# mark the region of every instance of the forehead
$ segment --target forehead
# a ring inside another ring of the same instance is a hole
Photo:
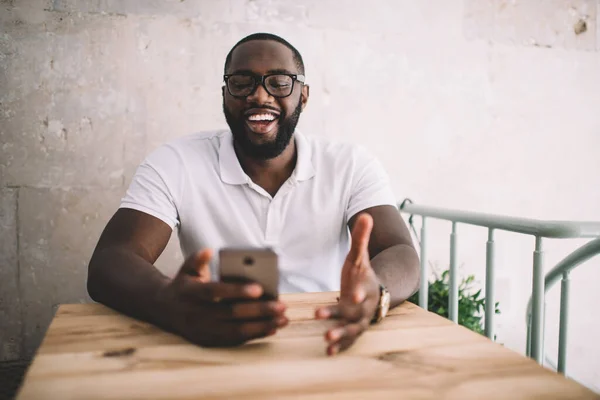
[[[238,71],[251,71],[258,74],[263,74],[273,70],[286,70],[294,73],[298,73],[292,50],[280,43],[272,40],[253,40],[242,44],[233,51],[231,62],[228,68],[228,73],[232,73]]]

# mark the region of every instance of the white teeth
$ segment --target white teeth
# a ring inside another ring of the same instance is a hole
[[[273,121],[275,118],[275,116],[271,114],[253,114],[255,115],[250,115],[248,118],[248,120],[253,121]]]

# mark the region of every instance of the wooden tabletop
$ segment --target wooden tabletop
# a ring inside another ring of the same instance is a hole
[[[596,399],[600,396],[580,385],[540,366],[531,360],[462,327],[409,303],[394,309],[386,319],[366,332],[350,350],[333,357],[325,356],[324,332],[331,322],[313,320],[315,306],[335,301],[336,293],[284,295],[291,324],[272,337],[252,342],[237,348],[207,349],[192,345],[180,338],[96,304],[61,305],[27,374],[17,399],[189,399],[193,398],[228,399],[236,398],[253,399],[280,398],[343,399]]]

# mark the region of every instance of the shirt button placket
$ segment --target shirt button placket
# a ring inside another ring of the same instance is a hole
[[[266,225],[265,238],[267,245],[272,246],[276,246],[277,227],[276,218],[277,220],[276,200],[271,200],[267,208],[267,218]]]
[[[294,185],[292,181],[288,180],[279,191],[274,198],[272,198],[268,206],[265,239],[269,246],[276,247],[280,241],[281,231],[282,230],[281,223],[283,200],[286,195],[290,192]]]

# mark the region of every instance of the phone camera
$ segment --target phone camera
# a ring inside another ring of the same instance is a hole
[[[246,266],[252,266],[254,263],[254,259],[251,257],[245,257],[243,260],[243,264]]]

